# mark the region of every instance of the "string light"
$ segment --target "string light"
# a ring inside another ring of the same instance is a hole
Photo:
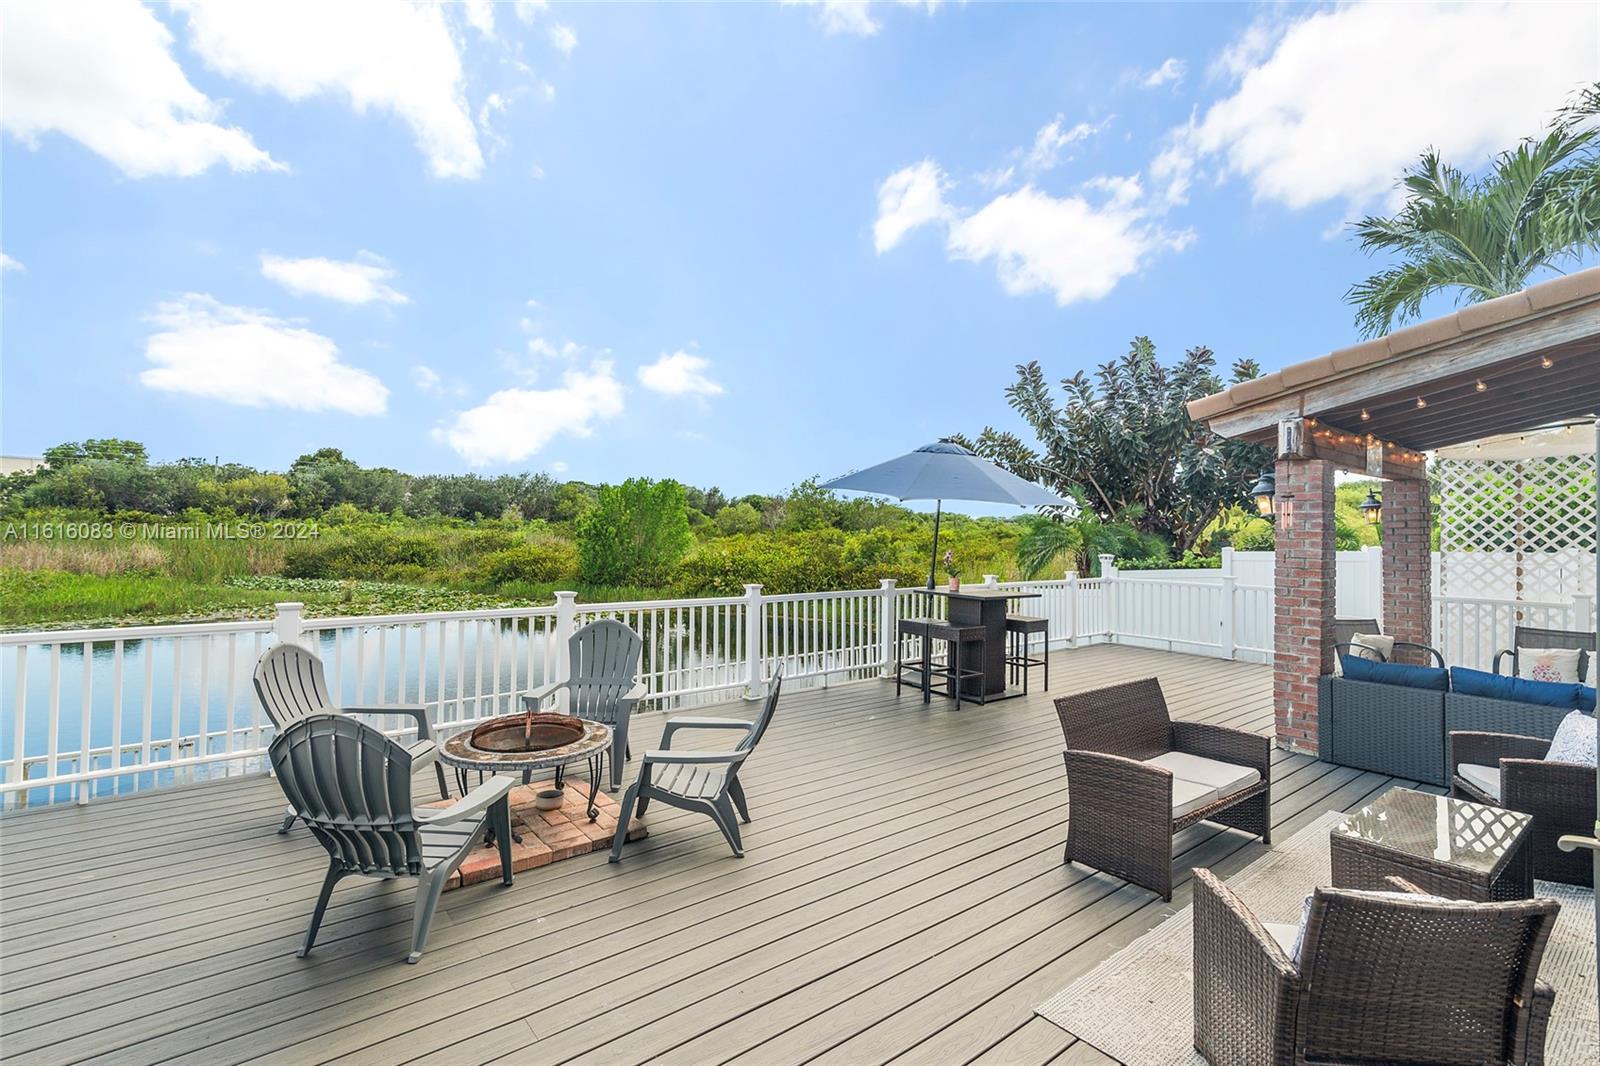
[[[1543,355],[1540,360],[1540,364],[1543,369],[1549,369],[1553,367],[1554,363],[1553,359],[1548,355]]]
[[[1488,386],[1481,378],[1476,380],[1475,385],[1475,391],[1482,393],[1486,391]]]
[[[1416,401],[1416,407],[1419,409],[1425,409],[1428,405],[1426,399],[1419,396]]]
[[[1362,422],[1370,421],[1371,415],[1367,409],[1363,408],[1360,413],[1360,418]]]

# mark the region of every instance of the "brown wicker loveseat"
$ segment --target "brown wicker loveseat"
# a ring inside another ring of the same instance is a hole
[[[1169,901],[1172,896],[1172,839],[1175,832],[1204,820],[1240,829],[1270,843],[1270,738],[1253,733],[1209,724],[1171,720],[1158,680],[1150,678],[1061,697],[1055,701],[1066,742],[1064,754],[1068,780],[1069,812],[1065,862],[1080,862],[1155,891]]]
[[[1452,796],[1528,814],[1533,818],[1529,841],[1535,878],[1592,887],[1593,867],[1589,851],[1562,852],[1556,840],[1567,834],[1586,836],[1592,832],[1596,807],[1596,770],[1590,765],[1545,761],[1552,740],[1537,737],[1488,732],[1458,731],[1449,733]]]
[[[1194,1047],[1216,1066],[1247,1063],[1292,1066],[1308,1063],[1402,1062],[1542,1064],[1546,1028],[1556,992],[1536,976],[1560,905],[1550,898],[1491,903],[1413,899],[1327,888],[1316,888],[1297,963],[1291,956],[1298,927],[1262,924],[1209,869],[1194,871]],[[1396,891],[1421,892],[1397,877],[1390,880]]]

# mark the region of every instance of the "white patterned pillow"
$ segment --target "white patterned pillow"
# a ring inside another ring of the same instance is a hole
[[[1597,723],[1594,717],[1582,711],[1576,710],[1567,715],[1559,725],[1546,756],[1546,761],[1574,763],[1595,768],[1597,762]]]
[[[1579,660],[1582,653],[1577,649],[1554,649],[1520,648],[1517,652],[1517,677],[1541,681],[1574,684],[1579,681]]]
[[[1378,634],[1358,634],[1353,635],[1351,642],[1354,646],[1350,649],[1350,654],[1373,661],[1383,662],[1391,659],[1395,638]]]

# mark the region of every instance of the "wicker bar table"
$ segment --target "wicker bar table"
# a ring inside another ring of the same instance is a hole
[[[1527,814],[1397,787],[1330,830],[1330,854],[1334,887],[1389,891],[1383,878],[1397,875],[1436,895],[1451,899],[1485,902],[1532,898],[1533,888],[1531,854],[1527,844],[1532,819]]]

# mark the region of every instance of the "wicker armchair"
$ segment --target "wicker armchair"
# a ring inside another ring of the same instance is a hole
[[[1169,901],[1172,896],[1172,837],[1176,832],[1204,820],[1244,830],[1270,844],[1270,738],[1249,732],[1195,722],[1171,721],[1158,680],[1150,678],[1062,697],[1054,701],[1066,741],[1065,754],[1070,808],[1064,862],[1080,862],[1155,891]],[[1198,773],[1220,769],[1227,777],[1247,779],[1243,787],[1223,783],[1206,793],[1203,787],[1174,774],[1172,754],[1200,757]]]
[[[1593,864],[1587,851],[1562,852],[1556,841],[1565,834],[1590,835],[1596,808],[1596,770],[1586,765],[1545,761],[1551,740],[1503,733],[1458,731],[1450,733],[1451,794],[1455,797],[1526,813],[1533,817],[1529,841],[1536,879],[1593,886]]]
[[[1580,650],[1578,672],[1579,680],[1591,684],[1593,680],[1587,680],[1589,663],[1596,649],[1596,634],[1594,630],[1575,631],[1539,628],[1518,625],[1514,628],[1513,648],[1498,651],[1492,663],[1493,673],[1500,674],[1503,659],[1509,657],[1511,661],[1511,675],[1517,675],[1518,655],[1521,649],[1528,648]]]
[[[1405,899],[1330,888],[1317,888],[1297,962],[1290,957],[1297,926],[1264,926],[1210,870],[1196,869],[1194,905],[1194,1040],[1196,1050],[1216,1066],[1246,1063],[1279,1066],[1332,1062],[1393,1062],[1542,1064],[1545,1032],[1556,992],[1536,976],[1560,905],[1550,898],[1489,903]],[[1415,886],[1391,878],[1395,890],[1416,892]]]

